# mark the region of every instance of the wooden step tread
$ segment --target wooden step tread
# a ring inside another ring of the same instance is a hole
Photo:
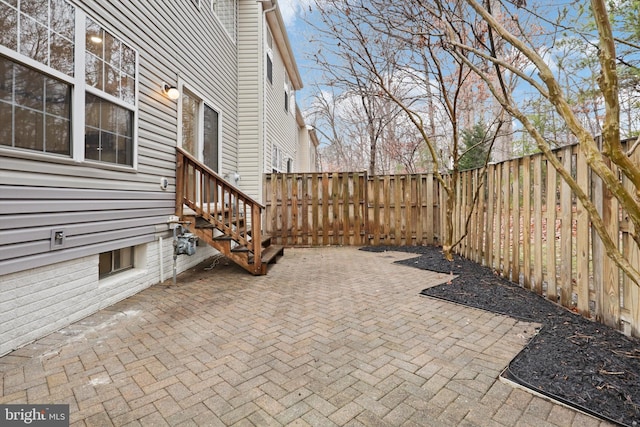
[[[278,245],[272,245],[264,248],[261,254],[261,259],[262,263],[268,264],[276,261],[276,257],[284,255],[284,246]]]

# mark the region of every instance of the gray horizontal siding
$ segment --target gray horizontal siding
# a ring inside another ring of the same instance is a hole
[[[51,226],[67,224],[78,224],[87,221],[88,215],[84,212],[64,212],[60,213],[45,213],[26,215],[19,214],[11,215],[2,215],[0,223],[0,232],[4,233],[6,230],[37,227],[40,226]],[[153,209],[104,210],[97,212],[92,212],[90,217],[92,221],[109,221],[123,219],[129,219],[142,218],[149,219],[155,217],[159,217],[167,213],[167,208],[156,208]]]
[[[77,247],[70,249],[57,251],[53,253],[49,252],[26,256],[18,257],[0,261],[0,275],[8,274],[50,264],[67,261],[90,255],[94,255],[99,253],[142,244],[150,242],[154,240],[154,236],[149,234],[136,235],[117,240],[86,246]]]
[[[153,241],[158,233],[168,229],[167,222],[168,216],[174,213],[174,193],[132,191],[6,186],[0,186],[0,275],[57,262],[66,261],[81,256],[91,255],[136,244]],[[64,245],[52,247],[51,236],[54,231],[62,231],[65,237]]]
[[[67,236],[67,243],[65,247],[77,246],[80,244],[87,244],[85,236],[94,236],[99,233],[106,235],[109,231],[120,230],[140,229],[152,224],[168,220],[166,216],[152,217],[135,218],[123,220],[94,222],[71,224],[56,224],[30,228],[27,235],[23,229],[12,229],[4,230],[0,235],[0,245],[7,245],[25,242],[25,238],[34,241],[49,241],[52,230],[63,230]],[[147,229],[147,231],[152,233],[156,230]],[[10,256],[4,257],[0,255],[0,259],[12,257]],[[4,248],[0,246],[0,252]],[[45,250],[49,250],[48,246]]]

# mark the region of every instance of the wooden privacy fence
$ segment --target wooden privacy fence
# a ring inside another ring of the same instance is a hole
[[[542,155],[538,154],[487,166],[486,171],[472,170],[460,174],[453,217],[454,241],[465,235],[457,251],[461,255],[491,268],[504,277],[559,304],[635,336],[640,336],[640,291],[606,255],[601,241],[591,226],[588,214],[571,190]],[[341,245],[441,245],[447,219],[444,212],[446,194],[432,174],[369,176],[363,172],[342,173],[266,174],[264,180],[265,228],[276,244],[291,246]],[[580,150],[575,145],[556,150],[556,155],[599,209],[610,235],[631,264],[640,267],[640,254],[632,239],[632,227],[617,202],[595,174],[590,171]],[[632,160],[640,162],[639,149]],[[620,176],[624,185],[631,187],[625,178]]]
[[[367,176],[366,172],[343,172],[345,173],[265,174],[264,192],[266,231],[275,243],[287,246],[348,245],[417,245],[440,244],[440,196],[439,187],[431,174]]]

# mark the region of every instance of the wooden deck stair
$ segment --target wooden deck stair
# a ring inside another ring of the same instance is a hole
[[[224,180],[181,148],[177,148],[176,197],[176,215],[183,221],[189,222],[189,230],[201,240],[213,247],[226,257],[254,275],[267,275],[267,265],[276,262],[277,257],[284,255],[284,246],[271,245],[271,237],[262,234],[261,221],[263,206]]]

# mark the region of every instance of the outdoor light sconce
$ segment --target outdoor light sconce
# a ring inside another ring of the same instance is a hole
[[[162,87],[163,92],[169,99],[173,100],[177,100],[180,96],[180,93],[178,89],[174,86],[170,86],[169,84],[163,82]]]

